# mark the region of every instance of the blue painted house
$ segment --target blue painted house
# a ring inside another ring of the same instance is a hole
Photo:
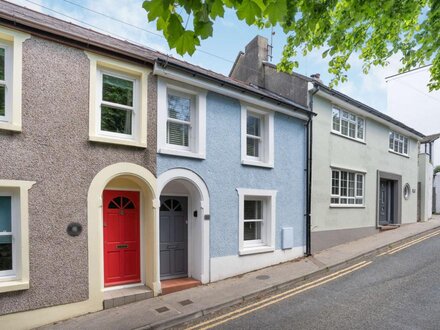
[[[171,63],[158,61],[153,72],[158,76],[157,103],[158,109],[157,132],[157,159],[158,193],[161,205],[158,213],[160,237],[160,273],[158,277],[164,279],[182,276],[194,277],[204,283],[218,280],[303,256],[306,244],[306,178],[307,122],[311,114],[306,107],[273,94],[261,95],[265,90],[238,83],[232,79],[177,62]],[[181,236],[182,229],[187,226],[187,236]]]

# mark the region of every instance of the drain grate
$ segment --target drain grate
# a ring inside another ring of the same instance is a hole
[[[183,306],[185,306],[189,305],[193,303],[194,302],[188,299],[181,301],[178,303]]]
[[[257,278],[255,279],[260,280],[266,280],[270,278],[270,276],[268,275],[260,275],[255,277]]]
[[[158,313],[162,313],[170,310],[168,309],[170,308],[168,308],[164,306],[159,308],[156,309],[156,310]]]

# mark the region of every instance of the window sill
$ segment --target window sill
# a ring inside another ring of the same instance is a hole
[[[136,147],[143,148],[147,148],[147,144],[146,143],[142,143],[138,141],[132,140],[127,140],[115,138],[106,137],[102,136],[89,136],[89,141],[95,142],[99,142],[104,143],[122,145]]]
[[[23,290],[25,290],[29,289],[29,282],[27,281],[16,280],[12,280],[10,281],[0,282],[0,293],[7,292]]]
[[[253,247],[246,247],[240,250],[239,253],[240,256],[244,255],[248,255],[262,253],[272,252],[275,250],[274,247],[268,246],[257,246]]]
[[[7,122],[0,122],[0,130],[5,130],[17,132],[21,132],[22,131],[22,127],[19,125],[14,124]]]
[[[201,154],[185,150],[174,149],[170,148],[159,148],[157,153],[175,156],[178,156],[191,158],[202,159],[206,159],[206,156],[203,154]]]
[[[407,155],[399,153],[389,149],[388,152],[392,154],[398,155],[399,156],[404,157],[409,159],[410,157]]]
[[[358,142],[358,143],[366,145],[366,142],[363,140],[361,140],[347,136],[344,135],[338,132],[332,130],[331,132],[330,130],[331,134],[347,139],[351,141]]]
[[[244,165],[260,167],[269,168],[274,168],[274,164],[272,163],[267,163],[260,161],[253,160],[247,159],[242,159],[241,164]]]
[[[360,209],[365,208],[365,205],[344,205],[334,204],[330,204],[329,208],[356,208]]]

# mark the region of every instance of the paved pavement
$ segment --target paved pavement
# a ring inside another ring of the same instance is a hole
[[[440,329],[440,287],[439,283],[440,271],[440,229],[436,235],[394,253],[374,257],[371,263],[364,263],[365,266],[340,277],[336,276],[330,281],[319,286],[319,281],[312,282],[309,289],[281,300],[278,294],[272,298],[266,298],[262,309],[262,302],[256,302],[240,310],[233,310],[222,316],[216,316],[212,323],[195,322],[198,328],[223,330],[230,329],[298,329],[319,330],[336,329],[340,330],[363,329]],[[292,289],[285,292],[286,296],[292,293]]]
[[[334,271],[345,267],[350,263],[354,263],[370,255],[377,254],[405,241],[434,229],[440,227],[440,216],[436,216],[430,221],[401,226],[401,228],[384,232],[352,242],[334,247],[316,254],[312,257],[282,264],[221,281],[175,293],[146,300],[127,305],[82,316],[52,325],[46,326],[45,329],[114,329],[165,328],[206,315],[213,313],[223,308],[252,300],[259,296],[275,291],[279,291],[313,276],[325,275],[330,271]],[[191,300],[191,304],[179,304],[186,300]]]

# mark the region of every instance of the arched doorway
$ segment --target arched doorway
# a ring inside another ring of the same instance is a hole
[[[203,283],[210,282],[209,269],[209,222],[210,218],[209,203],[209,193],[205,182],[195,173],[189,170],[180,168],[170,170],[161,174],[158,178],[158,189],[160,196],[158,202],[160,208],[156,215],[158,234],[159,267],[157,276],[163,280],[184,277],[191,277]]]

